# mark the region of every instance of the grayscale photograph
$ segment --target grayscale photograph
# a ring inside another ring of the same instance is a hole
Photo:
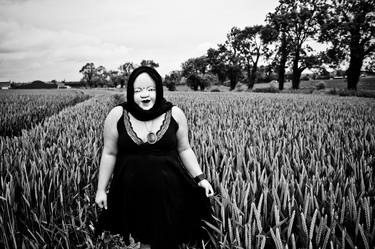
[[[158,0],[0,0],[0,248],[11,249],[369,249],[375,248],[375,0]]]

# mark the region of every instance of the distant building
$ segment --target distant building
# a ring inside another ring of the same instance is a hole
[[[63,83],[65,84],[63,85],[68,86],[72,88],[76,88],[85,87],[85,86],[84,82],[80,81],[67,81]]]
[[[4,82],[0,82],[0,89],[7,90],[5,89],[10,89],[11,87],[11,81],[8,81]]]
[[[63,82],[56,82],[57,88],[60,89],[66,89],[71,88],[71,87],[67,85]]]

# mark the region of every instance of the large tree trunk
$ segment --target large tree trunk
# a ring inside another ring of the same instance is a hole
[[[257,64],[255,63],[252,68],[251,72],[250,81],[249,79],[249,84],[248,88],[251,89],[252,89],[254,85],[256,80]]]
[[[252,87],[251,80],[251,75],[252,77],[251,68],[249,64],[246,66],[246,70],[248,78],[248,88],[251,89],[252,89],[253,85]]]
[[[226,75],[221,73],[218,74],[218,79],[221,85],[223,85],[225,81],[226,77]]]
[[[298,65],[300,57],[300,53],[299,48],[296,52],[295,56],[293,60],[293,71],[292,84],[292,88],[295,89],[299,89],[299,86],[301,73]]]
[[[357,89],[357,85],[359,81],[362,66],[363,62],[363,54],[361,50],[361,48],[355,47],[356,48],[351,48],[350,61],[349,67],[347,71],[347,88],[351,90],[355,90]]]
[[[241,72],[238,65],[231,65],[233,66],[229,66],[227,73],[228,73],[228,77],[230,81],[230,90],[234,90],[237,83],[239,79],[239,75]]]
[[[230,78],[230,91],[234,90],[235,87],[237,83],[237,77],[236,77],[232,75],[228,78]]]
[[[92,77],[93,76],[89,74],[88,76],[88,80],[87,81],[90,88],[94,87],[93,86]]]
[[[283,40],[279,52],[280,50],[281,57],[279,63],[278,70],[278,74],[279,90],[283,90],[284,89],[285,75],[285,67],[287,60],[288,53],[287,48],[287,44],[285,38],[285,33],[283,36]]]
[[[278,68],[278,73],[279,77],[278,75],[279,90],[283,90],[284,89],[285,75],[285,63],[284,65],[280,64]]]

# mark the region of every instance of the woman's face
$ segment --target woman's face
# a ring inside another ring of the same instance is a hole
[[[138,106],[144,110],[148,110],[152,108],[155,103],[156,99],[156,87],[155,83],[151,77],[146,73],[142,73],[135,79],[134,84],[134,101]]]

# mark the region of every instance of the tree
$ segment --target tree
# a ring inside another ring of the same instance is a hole
[[[119,68],[121,76],[120,84],[122,89],[125,85],[126,85],[128,80],[131,73],[135,68],[135,67],[134,63],[130,62],[126,62],[119,67]]]
[[[237,47],[232,47],[232,45],[229,41],[224,44],[218,44],[218,50],[220,57],[221,60],[225,63],[225,67],[226,71],[225,72],[230,82],[230,90],[233,90],[240,79],[242,74],[241,66],[240,63],[240,59],[238,55]]]
[[[120,84],[121,84],[121,74],[120,76],[119,71],[115,70],[111,70],[107,72],[107,74],[109,78],[109,86],[115,87]]]
[[[324,5],[325,9],[324,15],[319,20],[321,25],[320,40],[329,42],[331,45],[328,54],[332,62],[337,64],[343,60],[349,58],[349,66],[347,70],[347,88],[356,90],[364,60],[372,56],[375,50],[375,16],[374,12],[375,8],[375,2],[372,0],[331,0]]]
[[[266,19],[268,23],[269,27],[273,29],[273,35],[269,41],[277,44],[274,50],[276,55],[272,64],[275,65],[278,76],[279,90],[283,90],[285,81],[285,70],[290,52],[288,52],[292,49],[291,44],[292,44],[291,39],[287,32],[288,28],[289,22],[288,20],[284,18],[285,12],[284,8],[282,6],[278,6],[274,13],[269,13]]]
[[[176,89],[176,83],[172,78],[170,75],[165,75],[164,79],[163,84],[164,85],[168,88],[169,91],[175,91]]]
[[[198,73],[204,74],[206,73],[208,66],[208,61],[206,56],[199,56],[201,57],[191,58],[181,64],[182,70],[182,75],[186,77],[193,73],[196,74],[200,74]]]
[[[273,80],[277,79],[277,75],[274,71],[274,67],[275,68],[274,64],[270,64],[268,65],[262,65],[258,68],[257,73],[257,82],[269,82]]]
[[[95,82],[96,84],[94,85],[98,85],[97,84],[101,86],[102,87],[107,84],[107,77],[108,75],[106,70],[104,66],[100,66],[96,69],[95,78],[96,79]]]
[[[194,91],[198,90],[198,86],[202,91],[207,86],[207,82],[204,81],[204,79],[203,75],[206,74],[208,68],[208,64],[207,57],[205,56],[200,56],[202,57],[191,58],[186,61],[182,63],[181,68],[182,66],[182,71],[181,73],[183,77],[186,77],[188,86],[192,88]]]
[[[279,5],[276,9],[275,14],[276,18],[271,21],[278,23],[279,29],[282,30],[281,37],[281,43],[285,46],[288,44],[291,49],[290,53],[292,57],[292,73],[293,71],[292,85],[293,89],[298,89],[302,72],[312,62],[311,49],[307,44],[308,41],[314,39],[319,29],[318,21],[321,17],[323,0],[302,0],[298,1],[290,0],[279,0]],[[285,60],[285,54],[281,58]],[[281,50],[285,52],[286,47]],[[303,62],[304,58],[308,61]],[[282,66],[283,62],[279,64]]]
[[[210,68],[210,72],[217,75],[218,79],[218,81],[222,84],[223,84],[226,78],[226,70],[227,70],[226,66],[221,57],[220,51],[217,49],[211,48],[207,50],[207,62]]]
[[[142,66],[148,66],[154,68],[160,67],[158,66],[160,65],[152,60],[142,60],[140,64]]]
[[[106,70],[104,66],[95,67],[94,63],[85,63],[87,64],[83,66],[79,72],[83,74],[83,78],[80,80],[86,83],[84,84],[89,87],[97,87],[98,85],[102,86],[106,85],[108,81],[107,80],[108,75]]]
[[[242,30],[236,27],[233,27],[227,37],[226,45],[231,45],[227,47],[232,49],[236,52],[241,64],[244,68],[247,73],[248,81],[248,88],[252,89],[255,83],[257,74],[258,64],[261,56],[264,56],[269,52],[267,44],[273,31],[272,29],[262,25],[254,25],[256,26],[246,27]]]
[[[322,58],[320,54],[309,54],[303,50],[300,53],[299,58],[300,56],[300,62],[299,62],[297,67],[295,69],[295,64],[293,60],[293,72],[292,85],[293,83],[293,79],[298,78],[298,87],[293,87],[293,89],[298,89],[299,87],[299,83],[302,73],[305,69],[318,68],[322,65]]]
[[[91,87],[94,85],[94,81],[93,80],[95,76],[96,72],[96,67],[95,69],[94,63],[86,63],[80,70],[79,72],[83,74],[82,82],[83,80],[87,86]]]
[[[210,73],[205,73],[207,74],[192,74],[188,76],[186,81],[188,86],[195,91],[199,90],[198,89],[202,91],[207,87],[211,85],[212,81],[218,80],[217,79],[214,75]]]
[[[235,87],[240,80],[242,75],[242,71],[240,65],[238,64],[230,64],[227,66],[227,70],[226,72],[228,79],[229,77],[230,85],[230,90],[234,90],[235,88]]]
[[[169,91],[175,91],[176,89],[176,84],[178,84],[181,80],[181,72],[177,70],[173,71],[168,75],[165,75],[164,82],[163,82],[166,87],[167,87]]]

